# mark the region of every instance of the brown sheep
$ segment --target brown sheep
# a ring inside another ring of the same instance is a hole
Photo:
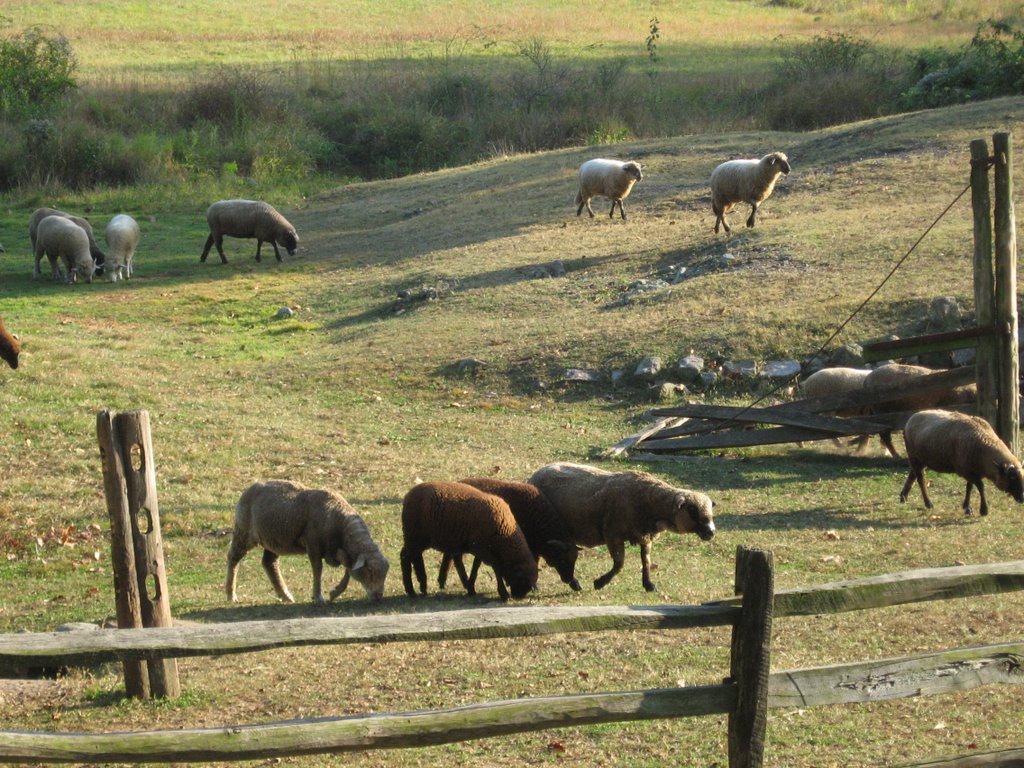
[[[499,597],[508,601],[510,591],[514,598],[521,599],[536,587],[537,564],[507,503],[500,498],[465,484],[449,482],[424,482],[413,487],[405,496],[402,511],[403,547],[400,555],[404,588],[410,597],[416,597],[411,571],[415,569],[421,595],[426,593],[426,574],[422,553],[430,547],[454,558],[464,553],[472,554],[494,569]],[[466,584],[469,580],[462,571],[460,576]]]
[[[972,487],[976,486],[981,500],[979,515],[984,516],[989,513],[983,483],[984,478],[992,480],[998,489],[1007,492],[1019,503],[1024,503],[1024,480],[1021,463],[998,437],[990,425],[980,417],[937,409],[916,412],[906,423],[904,433],[910,471],[900,494],[900,502],[904,503],[916,478],[927,509],[934,508],[926,490],[925,469],[930,468],[938,472],[952,472],[967,480],[966,491],[962,506],[964,514],[971,515],[970,498]]]
[[[664,530],[680,533],[694,532],[705,542],[715,535],[711,499],[703,493],[675,488],[644,472],[632,471],[614,473],[595,467],[569,463],[554,463],[539,468],[529,479],[563,515],[573,531],[577,544],[586,547],[607,545],[613,561],[611,570],[594,581],[595,589],[602,589],[623,567],[626,542],[640,544],[643,586],[648,591],[656,590],[650,576],[650,554],[653,541]]]
[[[223,250],[223,236],[257,239],[256,261],[261,262],[261,249],[263,242],[269,242],[274,248],[276,260],[282,262],[278,244],[284,247],[290,256],[294,255],[298,246],[298,238],[295,228],[271,205],[263,201],[243,200],[221,200],[210,205],[207,211],[207,219],[210,232],[199,261],[205,262],[211,248],[215,245],[223,264],[228,262]]]
[[[12,369],[17,369],[19,362],[18,357],[20,353],[20,343],[18,338],[7,331],[0,316],[0,358],[7,362]]]

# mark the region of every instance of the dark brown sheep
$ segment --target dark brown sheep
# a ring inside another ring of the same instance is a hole
[[[3,323],[2,318],[0,318],[0,358],[7,362],[12,369],[17,369],[19,362],[18,357],[20,353],[20,343],[17,337],[8,332]]]
[[[500,498],[465,484],[450,482],[424,482],[415,486],[407,493],[403,502],[402,521],[404,543],[400,555],[404,588],[410,597],[416,596],[411,573],[415,569],[421,595],[426,593],[426,573],[422,552],[431,548],[453,557],[466,553],[471,554],[493,568],[500,598],[507,601],[510,590],[513,598],[522,598],[535,588],[537,577],[537,564],[507,503]]]

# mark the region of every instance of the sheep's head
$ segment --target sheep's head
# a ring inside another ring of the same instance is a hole
[[[791,167],[787,157],[783,152],[773,152],[762,159],[772,170],[787,176],[791,172]]]
[[[71,270],[70,278],[72,282],[77,282],[78,278],[83,278],[86,282],[91,283],[96,270],[96,263],[91,257],[86,260],[80,260]]]
[[[642,180],[642,168],[637,162],[631,161],[623,165],[623,170],[637,181]]]
[[[287,230],[280,234],[277,240],[278,245],[284,247],[290,256],[294,256],[297,249],[298,241],[298,237],[295,229]]]
[[[2,323],[0,323],[0,358],[7,362],[12,369],[18,368],[18,356],[20,353],[20,341],[18,335],[10,334],[3,327]]]
[[[381,553],[372,553],[368,555],[362,552],[353,564],[350,570],[351,574],[365,589],[368,597],[373,603],[381,600],[383,596],[385,579],[389,569],[389,561]]]
[[[535,589],[538,577],[536,563],[530,557],[523,561],[504,571],[503,575],[512,597],[516,599],[522,599]]]
[[[694,532],[704,541],[710,540],[714,537],[716,530],[713,518],[713,501],[704,494],[692,491],[680,491],[677,496],[675,511],[675,516],[671,529],[679,533]]]
[[[1007,493],[1019,503],[1024,503],[1024,478],[1021,467],[1009,462],[997,464],[994,482],[999,489]]]

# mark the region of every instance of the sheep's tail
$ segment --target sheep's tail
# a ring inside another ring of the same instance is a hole
[[[579,190],[576,195],[574,199],[574,205],[580,205],[583,203],[583,199],[582,190]]]

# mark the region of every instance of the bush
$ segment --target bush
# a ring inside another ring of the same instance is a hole
[[[51,111],[68,91],[76,87],[73,75],[78,65],[69,42],[63,35],[47,36],[38,26],[24,31],[20,34],[0,40],[0,113],[7,116],[22,117],[43,115]]]

